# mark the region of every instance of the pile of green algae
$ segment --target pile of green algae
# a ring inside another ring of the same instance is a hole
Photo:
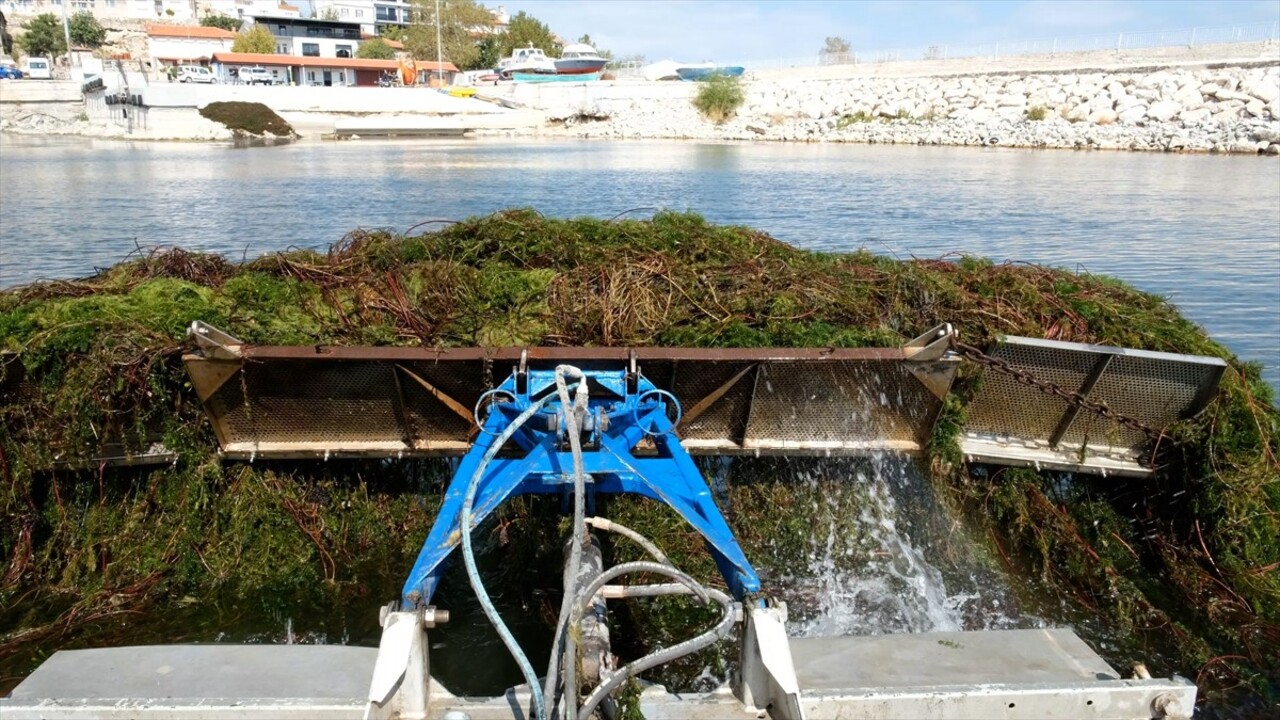
[[[170,250],[121,263],[87,279],[41,283],[0,292],[0,430],[0,692],[58,647],[217,638],[216,628],[254,618],[335,617],[337,624],[314,623],[327,641],[376,642],[375,607],[394,597],[435,516],[448,468],[430,461],[224,464],[180,362],[190,321],[200,319],[251,343],[456,347],[565,345],[725,347],[894,347],[944,321],[975,346],[1004,334],[1222,357],[1230,363],[1218,392],[1204,412],[1169,429],[1153,451],[1159,470],[1152,480],[1126,481],[967,464],[954,440],[980,372],[964,366],[922,464],[940,500],[984,545],[994,566],[1026,580],[1026,605],[1045,618],[1069,616],[1117,668],[1144,659],[1154,675],[1178,673],[1196,680],[1213,713],[1274,707],[1280,692],[1280,414],[1256,364],[1241,363],[1164,300],[1104,277],[976,259],[899,261],[861,252],[840,254],[800,251],[753,229],[710,225],[697,215],[663,212],[648,220],[548,219],[529,209],[441,224],[419,236],[356,230],[325,254],[298,249],[235,265],[218,256]],[[763,460],[736,473],[722,499],[732,526],[764,578],[780,576],[805,552],[812,528],[804,510],[820,498],[856,517],[859,494],[834,492],[830,480],[796,484]],[[481,534],[491,581],[520,589],[509,603],[536,618],[554,614],[564,522],[554,504],[524,499],[508,503]],[[607,514],[657,539],[679,566],[706,580],[717,576],[696,534],[669,511],[642,500],[613,499]],[[619,616],[650,640],[623,653],[691,635],[709,616],[676,601],[631,603]],[[161,467],[99,467],[94,461],[105,442],[142,450],[159,435],[179,459]],[[460,603],[466,584],[446,578],[439,601]],[[608,547],[614,562],[634,558],[634,547]],[[679,685],[691,677],[676,670],[653,678]]]

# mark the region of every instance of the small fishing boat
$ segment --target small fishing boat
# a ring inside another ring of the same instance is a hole
[[[714,75],[721,75],[729,77],[739,77],[743,75],[745,69],[741,66],[722,66],[709,63],[697,65],[680,67],[676,69],[676,73],[681,80],[688,81],[695,81],[704,80]]]
[[[530,47],[514,49],[511,57],[502,60],[497,70],[499,75],[503,79],[511,79],[515,73],[527,74],[540,74],[555,75],[557,72],[555,64],[541,49]]]
[[[554,60],[554,65],[558,74],[563,75],[579,75],[600,73],[608,62],[607,58],[601,57],[593,46],[586,44],[572,44],[565,47],[560,58]]]

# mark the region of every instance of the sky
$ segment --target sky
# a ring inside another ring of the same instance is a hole
[[[588,33],[599,48],[620,56],[644,55],[650,62],[669,58],[681,61],[735,61],[816,56],[828,35],[848,39],[855,53],[923,48],[933,45],[967,46],[992,43],[1201,27],[1280,23],[1280,0],[661,0],[481,0],[490,9],[502,4],[512,16],[522,10],[547,24],[569,42]]]

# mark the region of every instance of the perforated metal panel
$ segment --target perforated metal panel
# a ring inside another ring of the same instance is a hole
[[[687,415],[677,430],[686,449],[699,454],[860,454],[877,450],[919,451],[927,439],[959,359],[938,349],[923,357],[919,349],[805,350],[736,350],[552,348],[438,351],[400,348],[245,347],[228,336],[221,336],[220,343],[206,343],[204,351],[183,357],[226,456],[242,458],[353,456],[459,455],[465,452],[475,431],[471,413],[481,394],[503,380],[523,362],[529,369],[568,362],[587,368],[631,368],[676,395]]]
[[[1020,382],[994,368],[985,368],[980,393],[969,406],[963,441],[964,451],[976,459],[996,463],[1068,469],[1084,472],[1146,475],[1150,442],[1146,434]],[[1213,394],[1226,364],[1220,359],[1015,337],[1008,337],[989,353],[1069,393],[1080,393],[1091,403],[1105,404],[1109,409],[1158,430],[1199,411]]]

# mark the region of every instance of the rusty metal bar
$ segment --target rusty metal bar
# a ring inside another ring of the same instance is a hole
[[[1100,354],[1089,374],[1076,393],[1085,399],[1089,396],[1114,356],[1110,354]],[[1061,440],[1067,433],[1081,409],[1078,405],[1069,405],[1064,413],[1062,418],[1058,425],[1051,434],[1048,441],[1050,448],[1056,450]]]
[[[880,451],[917,452],[923,449],[959,361],[945,346],[952,330],[943,325],[902,348],[830,349],[558,348],[364,348],[317,346],[251,346],[213,328],[193,327],[199,351],[183,356],[226,457],[407,457],[463,454],[468,446],[474,426],[470,410],[497,377],[529,367],[568,362],[587,368],[605,366],[627,367],[674,393],[689,412],[677,430],[688,451],[699,454],[849,455]],[[401,384],[401,371],[415,382]]]

